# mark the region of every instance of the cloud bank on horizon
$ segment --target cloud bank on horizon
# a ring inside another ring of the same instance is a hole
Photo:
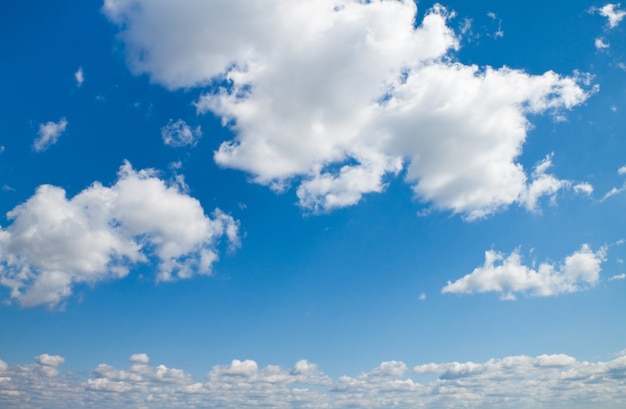
[[[516,203],[533,209],[539,196],[553,196],[567,184],[551,174],[541,190],[518,162],[531,123],[529,117],[538,114],[561,115],[586,101],[597,89],[586,74],[563,75],[550,71],[538,76],[507,67],[497,68],[466,65],[453,58],[460,45],[460,38],[447,24],[454,14],[439,4],[427,11],[422,21],[416,25],[416,4],[412,1],[300,1],[295,3],[275,0],[253,5],[243,0],[205,2],[192,0],[184,3],[132,0],[106,0],[102,11],[118,26],[130,69],[171,90],[211,87],[194,102],[198,112],[216,114],[233,133],[233,140],[224,142],[213,157],[219,165],[249,172],[255,181],[280,191],[295,182],[300,206],[317,213],[357,204],[364,194],[384,191],[387,179],[401,174],[421,201],[472,220],[485,217]]]
[[[552,408],[566,402],[570,408],[586,408],[601,405],[626,405],[626,357],[623,353],[608,361],[586,362],[564,354],[541,355],[534,357],[521,355],[489,360],[483,363],[465,362],[430,363],[416,365],[412,370],[402,361],[383,361],[378,367],[354,377],[345,375],[334,379],[325,374],[318,365],[301,359],[290,369],[275,365],[260,366],[253,360],[233,360],[229,365],[215,365],[201,381],[181,369],[152,364],[148,355],[142,353],[130,356],[130,367],[122,369],[103,363],[84,375],[59,372],[59,367],[66,360],[61,356],[44,354],[37,356],[35,364],[9,365],[0,359],[0,403],[3,407],[38,408],[97,407],[103,409],[126,407],[156,408],[240,408],[245,407],[298,408],[378,408],[382,407],[407,408],[457,408],[460,401],[467,408],[494,406],[504,408]]]

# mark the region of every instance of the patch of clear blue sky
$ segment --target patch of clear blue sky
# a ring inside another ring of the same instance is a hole
[[[242,172],[217,168],[211,154],[229,135],[212,115],[197,116],[191,102],[202,92],[198,89],[170,92],[128,72],[114,27],[99,13],[100,1],[20,1],[0,4],[0,78],[2,123],[0,165],[0,184],[10,187],[0,192],[0,211],[2,215],[32,195],[37,185],[48,183],[63,187],[70,197],[97,180],[110,185],[125,158],[136,168],[154,167],[169,177],[168,163],[181,160],[191,195],[199,199],[207,213],[218,207],[242,221],[242,247],[232,254],[224,253],[215,267],[215,277],[155,285],[150,267],[140,266],[124,280],[77,288],[63,311],[0,305],[0,326],[3,332],[0,358],[10,363],[28,362],[41,352],[65,356],[67,369],[86,370],[104,362],[121,368],[132,353],[147,352],[154,361],[202,375],[212,365],[240,358],[288,366],[302,357],[319,364],[329,375],[356,374],[387,360],[403,360],[410,365],[433,361],[480,361],[513,354],[568,353],[582,360],[604,357],[625,347],[623,283],[605,281],[624,269],[615,259],[625,256],[623,248],[611,246],[599,286],[589,291],[549,298],[521,298],[515,302],[501,302],[495,294],[468,296],[440,295],[441,287],[483,263],[485,250],[492,248],[508,253],[518,246],[529,259],[558,261],[587,242],[595,249],[624,237],[624,195],[602,202],[571,196],[559,198],[557,207],[543,204],[541,216],[514,206],[485,220],[469,223],[442,211],[418,218],[425,205],[414,201],[409,187],[399,178],[391,181],[386,193],[368,195],[359,205],[320,216],[305,216],[297,206],[293,188],[281,195],[249,182]],[[566,122],[556,123],[549,117],[535,117],[520,160],[527,169],[553,151],[554,173],[563,178],[593,183],[596,199],[624,181],[616,170],[626,163],[623,114],[626,107],[626,73],[615,65],[624,59],[623,26],[604,33],[605,18],[588,13],[589,7],[603,4],[583,1],[555,2],[448,1],[443,4],[458,13],[451,25],[459,28],[466,17],[472,19],[473,34],[465,38],[456,56],[462,63],[520,68],[535,74],[550,70],[569,75],[574,70],[591,73],[602,89],[585,104],[568,113]],[[173,149],[162,144],[159,130],[171,118],[202,126],[204,136],[194,149]],[[63,118],[69,119],[68,131],[47,152],[35,153],[31,148],[40,123]],[[611,52],[597,52],[593,39],[604,35],[611,42]],[[73,75],[82,66],[86,81],[77,88]],[[419,2],[418,22],[433,2]],[[500,26],[505,36],[491,38]]]

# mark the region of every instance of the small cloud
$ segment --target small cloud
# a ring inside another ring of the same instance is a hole
[[[498,26],[497,31],[491,36],[494,38],[504,37],[504,32],[502,29],[502,20],[498,18],[496,14],[492,12],[488,12],[487,15],[490,18],[495,22],[497,21]]]
[[[624,187],[620,188],[613,187],[610,191],[605,194],[600,201],[602,202],[611,197],[616,195],[620,193],[624,190]]]
[[[621,175],[622,175],[626,174],[626,165],[623,166],[618,169],[618,174]]]
[[[601,38],[596,38],[595,41],[595,47],[598,49],[606,49],[610,47],[608,43],[605,43],[603,39]]]
[[[147,354],[143,353],[138,353],[140,354],[134,354],[129,358],[129,362],[139,364],[146,364],[146,365],[150,363],[150,360]]]
[[[593,192],[593,186],[589,183],[585,182],[575,185],[573,188],[575,192],[580,194],[584,194],[588,196],[592,194]]]
[[[620,273],[622,274],[615,275],[609,278],[608,281],[611,281],[622,280],[626,279],[626,274],[624,273]]]
[[[84,81],[84,73],[82,67],[79,67],[77,71],[74,73],[74,77],[76,81],[78,87],[80,87]]]
[[[620,3],[614,4],[607,4],[600,8],[593,8],[589,11],[597,13],[604,17],[608,19],[609,28],[611,29],[617,27],[620,22],[626,15],[626,11],[619,9]]]
[[[419,296],[419,300],[421,301],[425,301],[427,298],[426,294],[423,291]]]
[[[618,110],[617,106],[616,105],[612,105],[610,108],[612,112],[617,112]]]
[[[38,133],[39,137],[34,141],[33,148],[38,152],[44,151],[57,142],[59,137],[66,129],[68,122],[65,118],[61,118],[57,123],[51,121],[44,124],[40,124]]]
[[[181,118],[174,122],[170,119],[167,125],[161,129],[161,133],[164,144],[174,147],[193,146],[197,144],[198,139],[203,135],[200,126],[193,129],[184,121]]]

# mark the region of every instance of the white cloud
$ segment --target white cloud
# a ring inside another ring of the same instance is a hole
[[[619,175],[623,175],[626,174],[626,165],[624,166],[623,166],[618,169],[618,173]]]
[[[129,362],[137,364],[149,364],[150,361],[148,355],[144,353],[140,353],[138,354],[134,354],[129,358]]]
[[[554,204],[556,197],[556,193],[563,188],[569,186],[571,182],[557,179],[555,176],[545,173],[552,165],[552,155],[548,155],[544,160],[537,165],[533,171],[531,181],[526,188],[521,194],[520,201],[529,211],[537,210],[537,204],[539,199],[544,196],[549,196]],[[582,189],[583,191],[587,187],[583,184],[583,188],[579,187],[577,191]]]
[[[59,137],[64,133],[68,124],[66,118],[61,118],[57,123],[51,121],[44,124],[40,124],[38,133],[39,137],[35,139],[33,146],[36,152],[40,152],[46,150],[51,146],[57,142]]]
[[[102,363],[86,376],[74,373],[47,374],[42,364],[9,365],[0,360],[0,407],[41,408],[57,409],[71,407],[87,407],[105,409],[132,407],[153,409],[200,407],[210,409],[224,409],[248,407],[341,409],[347,407],[368,409],[381,407],[438,409],[495,407],[548,409],[558,406],[606,409],[625,406],[626,402],[626,355],[611,360],[595,362],[579,361],[564,353],[533,357],[522,355],[490,359],[485,362],[450,362],[417,364],[411,372],[405,362],[387,361],[370,371],[356,376],[343,376],[333,379],[324,374],[318,366],[305,360],[299,361],[290,369],[274,365],[261,367],[254,361],[235,361],[230,365],[212,367],[204,380],[198,380],[183,370],[162,365],[134,364],[124,370]],[[413,376],[423,379],[425,374],[433,374],[437,378],[421,384]],[[240,369],[236,375],[231,372],[236,367]]]
[[[235,139],[223,143],[213,157],[218,164],[251,173],[254,181],[281,190],[296,182],[300,206],[320,212],[357,204],[364,194],[384,191],[387,180],[405,170],[406,182],[412,185],[415,195],[435,208],[459,213],[470,219],[481,218],[515,203],[527,204],[528,176],[517,161],[529,129],[528,114],[555,113],[573,108],[588,98],[587,79],[578,75],[564,77],[550,71],[538,76],[512,69],[470,66],[454,61],[454,53],[459,47],[459,39],[447,25],[449,12],[440,5],[433,6],[415,29],[416,4],[412,1],[305,0],[294,2],[272,0],[257,4],[242,0],[167,2],[136,0],[106,0],[102,11],[121,28],[120,37],[126,46],[129,67],[135,74],[148,74],[153,81],[172,89],[217,85],[196,100],[198,113],[212,112],[234,131]]]
[[[82,67],[79,67],[77,71],[74,73],[74,77],[77,85],[79,88],[83,83],[85,79],[84,77],[84,73]]]
[[[202,135],[201,127],[199,126],[193,129],[184,121],[181,118],[174,122],[170,119],[167,125],[160,129],[163,141],[166,145],[175,147],[192,146],[196,145],[199,139]]]
[[[613,276],[608,279],[610,281],[622,280],[626,279],[626,275],[625,273],[621,273]]]
[[[575,192],[581,194],[583,194],[589,196],[593,193],[593,187],[590,183],[584,182],[583,183],[579,183],[573,186]]]
[[[593,8],[592,10],[607,18],[608,20],[609,28],[614,28],[618,26],[618,25],[626,15],[626,11],[619,9],[620,3],[614,4],[607,4],[600,8]]]
[[[119,170],[117,182],[110,188],[96,182],[72,198],[67,200],[64,189],[49,185],[41,185],[32,197],[9,212],[6,217],[13,222],[6,228],[0,230],[0,284],[11,288],[11,297],[24,306],[46,304],[53,306],[71,294],[73,286],[80,283],[94,284],[101,281],[124,277],[136,262],[146,262],[152,257],[159,261],[157,281],[189,278],[196,274],[210,275],[212,265],[218,258],[215,245],[224,235],[233,246],[238,245],[238,222],[218,209],[209,218],[197,200],[180,191],[177,185],[170,186],[160,179],[152,169],[135,171],[127,161]]]
[[[536,270],[523,264],[518,248],[509,255],[490,250],[485,253],[485,265],[476,268],[469,274],[453,282],[449,282],[442,290],[442,293],[462,293],[467,294],[491,292],[498,292],[501,298],[507,300],[515,300],[517,294],[524,294],[532,296],[550,296],[578,291],[593,286],[598,282],[601,269],[601,264],[605,259],[605,248],[593,252],[588,245],[584,244],[579,250],[566,257],[563,263],[557,266],[546,262],[540,264]]]
[[[594,43],[596,48],[599,49],[606,49],[610,47],[608,43],[605,43],[603,39],[601,38],[596,38]]]

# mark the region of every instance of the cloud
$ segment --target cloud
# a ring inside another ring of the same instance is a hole
[[[469,274],[453,282],[449,282],[442,290],[443,293],[471,294],[475,293],[498,292],[503,300],[516,300],[516,294],[523,294],[531,296],[551,296],[579,291],[593,286],[598,282],[601,269],[601,264],[605,259],[605,248],[593,252],[588,245],[584,244],[581,248],[565,258],[564,262],[560,265],[556,266],[547,262],[541,263],[537,269],[523,265],[519,249],[514,250],[509,256],[489,249],[485,254],[485,265],[476,268]]]
[[[575,184],[573,188],[576,193],[583,194],[589,196],[593,193],[593,187],[590,183],[585,182],[581,183]]]
[[[66,198],[65,191],[59,187],[48,185],[39,186],[34,195],[25,202],[6,214],[12,224],[0,231],[0,284],[11,289],[11,297],[25,307],[46,304],[53,306],[72,294],[73,286],[83,283],[93,285],[101,281],[121,278],[127,275],[131,267],[139,262],[158,261],[157,281],[165,281],[189,278],[197,274],[210,275],[212,265],[218,258],[216,245],[222,237],[227,238],[232,247],[238,245],[238,222],[218,209],[213,212],[211,217],[206,216],[199,201],[182,192],[177,185],[169,185],[158,177],[154,170],[136,170],[126,161],[120,168],[117,181],[112,187],[106,187],[96,182],[70,199]]]
[[[316,365],[305,360],[298,361],[291,369],[271,364],[261,368],[254,360],[233,360],[230,365],[217,365],[210,369],[204,380],[198,380],[184,370],[163,365],[133,364],[124,370],[102,363],[85,375],[77,373],[45,373],[42,364],[10,365],[0,360],[0,406],[20,409],[82,407],[106,409],[124,407],[139,407],[155,409],[196,407],[222,409],[249,407],[295,408],[371,408],[390,407],[405,409],[419,407],[424,409],[500,407],[515,408],[530,407],[544,409],[562,405],[573,408],[611,408],[626,405],[626,356],[622,355],[608,361],[586,362],[564,354],[532,356],[521,355],[490,359],[485,362],[450,362],[417,364],[411,370],[403,361],[387,361],[368,372],[355,376],[342,375],[333,380]],[[424,383],[416,381],[429,375],[437,377]]]
[[[608,19],[609,28],[614,28],[618,26],[618,25],[626,15],[626,11],[619,9],[620,3],[615,4],[607,4],[600,8],[592,8],[591,11],[595,12]]]
[[[621,273],[613,276],[608,279],[610,281],[622,280],[626,279],[626,275],[625,273]]]
[[[619,175],[623,175],[626,174],[626,165],[621,167],[617,171]]]
[[[596,48],[600,50],[601,49],[606,49],[610,47],[608,43],[605,43],[603,39],[601,38],[596,38],[594,43]]]
[[[161,133],[164,144],[174,147],[193,146],[197,145],[198,139],[203,135],[200,126],[193,129],[184,121],[181,118],[174,122],[170,119],[167,125],[161,128]]]
[[[84,77],[84,73],[82,67],[79,67],[77,71],[74,73],[74,77],[76,81],[77,86],[80,87],[83,83],[85,78]]]
[[[65,118],[61,118],[57,123],[51,121],[44,124],[40,124],[38,133],[39,137],[34,140],[33,148],[38,152],[44,151],[57,142],[59,137],[65,132],[68,122]]]
[[[167,2],[136,0],[106,0],[102,11],[120,28],[129,67],[136,74],[148,74],[152,81],[171,89],[211,86],[195,101],[198,113],[216,114],[234,132],[234,139],[223,143],[213,157],[219,165],[250,172],[253,181],[281,191],[295,184],[300,206],[318,213],[356,204],[365,194],[383,192],[391,178],[403,175],[419,200],[432,204],[433,208],[464,215],[468,220],[483,217],[517,203],[529,203],[524,197],[528,177],[518,160],[530,126],[528,114],[559,114],[584,102],[593,91],[584,75],[562,76],[551,71],[535,76],[519,70],[466,65],[454,60],[461,41],[446,23],[452,14],[439,4],[427,11],[422,21],[416,23],[416,4],[412,1],[305,0],[296,2],[273,0],[253,5],[244,0]]]

